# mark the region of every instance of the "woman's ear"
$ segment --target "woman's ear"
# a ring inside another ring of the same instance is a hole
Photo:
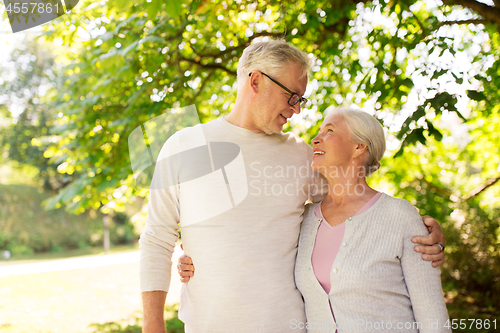
[[[356,157],[360,156],[366,151],[368,151],[368,149],[367,145],[360,143],[358,143],[355,148],[354,157]]]

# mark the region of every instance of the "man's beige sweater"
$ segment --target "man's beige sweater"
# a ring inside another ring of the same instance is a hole
[[[310,169],[312,150],[303,140],[289,133],[270,135],[250,131],[233,125],[220,118],[209,123],[182,130],[166,142],[159,156],[150,193],[146,226],[140,240],[141,258],[140,263],[141,291],[169,290],[171,259],[180,223],[184,251],[195,262],[196,274],[182,289],[179,317],[186,325],[186,332],[247,333],[267,332],[272,333],[306,331],[290,327],[293,319],[305,320],[304,305],[300,294],[295,285],[293,274],[300,228],[305,203],[309,196],[310,185],[315,182]],[[319,192],[313,187],[312,192]]]

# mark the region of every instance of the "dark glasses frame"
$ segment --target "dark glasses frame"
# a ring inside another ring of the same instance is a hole
[[[267,77],[273,82],[279,86],[291,95],[288,101],[289,106],[293,106],[300,102],[300,107],[304,107],[307,103],[308,101],[307,99],[292,91],[279,82],[263,72],[260,73]],[[251,76],[253,72],[249,72],[249,76]]]

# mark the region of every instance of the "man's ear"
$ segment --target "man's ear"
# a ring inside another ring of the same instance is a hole
[[[248,80],[251,90],[252,88],[253,93],[258,93],[260,82],[261,84],[262,79],[262,75],[260,72],[256,71],[254,71],[251,75],[249,81]]]

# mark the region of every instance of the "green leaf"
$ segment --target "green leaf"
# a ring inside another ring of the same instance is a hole
[[[165,0],[164,2],[166,6],[166,10],[169,15],[173,18],[177,18],[180,17],[181,13],[181,9],[182,1],[176,0]]]
[[[459,117],[460,118],[465,122],[469,121],[457,110],[455,110],[455,112]]]
[[[150,19],[154,19],[157,15],[157,14],[160,10],[163,3],[162,1],[158,0],[153,0],[149,3],[146,3],[146,9],[148,16]]]
[[[412,79],[410,78],[405,78],[400,84],[405,86],[411,89],[412,88],[414,87],[414,83]]]
[[[446,92],[441,92],[443,93],[438,93],[432,98],[427,100],[426,103],[428,103],[433,107],[437,114],[441,114],[443,109],[445,109],[449,111],[456,111],[457,98],[454,96]]]
[[[426,120],[426,121],[428,128],[429,135],[435,136],[436,140],[441,141],[443,137],[442,133],[434,127],[434,125],[428,120]]]
[[[463,77],[458,77],[455,73],[451,72],[451,73],[454,77],[456,81],[458,84],[462,84],[464,80]]]
[[[113,32],[109,31],[104,34],[98,37],[103,41],[106,41],[114,37],[115,36]]]
[[[110,180],[105,180],[100,183],[97,187],[96,190],[99,192],[103,192],[108,189],[115,189],[117,186],[119,182],[119,180],[115,178],[111,178]]]
[[[133,119],[132,117],[124,117],[126,118],[119,119],[114,121],[110,123],[108,127],[111,128],[118,127],[125,124],[130,122],[134,120]]]
[[[445,69],[441,69],[436,71],[435,71],[432,76],[431,79],[435,79],[442,75],[446,74],[448,71]]]
[[[116,8],[120,10],[120,12],[125,12],[131,7],[135,4],[135,2],[130,0],[112,0],[110,4],[110,7],[112,7]]]
[[[483,92],[481,92],[474,90],[467,90],[467,96],[471,99],[477,101],[482,101],[486,99],[486,97]]]
[[[165,39],[160,37],[154,36],[146,36],[139,41],[139,45],[141,45],[146,42],[151,42],[156,43],[154,42],[161,43],[165,43]]]
[[[421,118],[425,116],[425,110],[423,106],[419,106],[415,112],[410,116],[406,119],[397,135],[396,136],[397,139],[401,140],[407,133],[409,129],[410,124],[417,121]]]
[[[425,129],[421,128],[417,128],[413,130],[408,134],[407,134],[401,145],[400,149],[398,151],[395,155],[395,157],[397,157],[401,156],[404,150],[404,147],[416,144],[418,142],[420,142],[425,145],[426,141],[426,139],[423,133]]]
[[[135,41],[133,42],[125,48],[123,50],[119,51],[119,54],[124,57],[128,54],[133,50],[135,50],[139,42],[140,41]]]

